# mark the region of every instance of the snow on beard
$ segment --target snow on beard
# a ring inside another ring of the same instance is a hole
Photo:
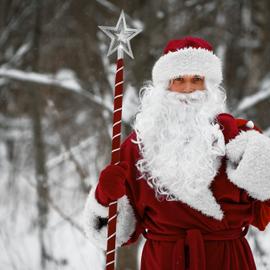
[[[221,157],[225,155],[225,146],[223,134],[218,125],[213,122],[215,116],[219,113],[224,112],[226,95],[221,89],[208,85],[206,90],[200,90],[190,93],[183,93],[173,92],[161,86],[156,86],[148,85],[141,89],[143,92],[140,109],[136,116],[133,126],[137,136],[137,141],[142,158],[136,164],[137,169],[141,172],[141,178],[145,178],[150,186],[155,189],[156,197],[160,200],[165,194],[166,200],[179,200],[184,192],[185,196],[191,192],[193,196],[209,186],[214,178],[221,163]]]

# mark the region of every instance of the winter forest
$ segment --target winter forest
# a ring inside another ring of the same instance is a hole
[[[131,123],[139,105],[138,92],[143,83],[151,78],[151,69],[167,41],[187,35],[199,36],[208,40],[213,44],[217,55],[222,58],[224,67],[224,86],[226,90],[228,111],[236,117],[241,117],[251,120],[270,137],[270,2],[266,0],[241,0],[237,1],[205,0],[125,1],[105,0],[0,0],[0,7],[0,212],[0,270],[84,270],[88,269],[101,270],[104,266],[104,254],[85,238],[81,223],[82,210],[87,196],[103,167],[110,162],[114,80],[116,54],[106,57],[110,40],[99,30],[98,25],[115,26],[122,8],[125,12],[128,26],[144,30],[131,41],[134,59],[125,56],[125,77],[123,106],[122,141],[131,130]],[[264,232],[252,227],[249,231],[247,238],[251,246],[259,270],[270,270],[270,230],[268,226]],[[117,250],[117,270],[138,270],[144,238],[140,237],[136,244]]]

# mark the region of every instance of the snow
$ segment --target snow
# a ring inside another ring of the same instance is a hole
[[[4,66],[8,66],[12,63],[14,63],[18,64],[21,60],[24,55],[30,50],[31,46],[29,42],[27,43],[23,43],[18,49],[15,54],[12,52],[9,58],[10,58],[9,62]]]
[[[55,77],[56,81],[60,82],[63,87],[65,88],[69,88],[76,91],[80,92],[81,91],[81,87],[80,84],[79,84],[74,71],[67,69],[61,69],[56,73]]]
[[[5,128],[5,132],[0,132],[0,140],[4,141],[5,140],[15,140],[15,141],[19,138],[24,139],[26,140],[31,138],[30,123],[29,119],[22,117],[14,119],[10,117],[4,117],[0,114],[0,120],[1,126]]]
[[[41,74],[33,72],[29,72],[13,69],[9,69],[2,66],[0,69],[0,76],[8,78],[11,78],[23,81],[29,81],[41,84],[50,85],[57,85],[64,88],[74,91],[76,91],[80,92],[81,88],[77,82],[71,78],[70,78],[63,80],[63,75],[65,76],[68,74],[66,70],[61,72],[61,71],[55,76],[54,76],[50,74]]]
[[[75,155],[79,155],[83,149],[92,145],[94,141],[95,138],[94,137],[90,137],[82,141],[76,146],[68,150],[63,152],[57,156],[54,157],[47,161],[46,166],[49,170],[57,166],[61,163],[67,161],[71,154],[77,156]]]
[[[144,23],[140,20],[136,19],[133,19],[132,22],[133,27],[139,29],[143,30],[145,27]]]
[[[243,111],[251,107],[256,105],[258,103],[270,97],[270,78],[268,78],[263,81],[259,91],[256,93],[252,95],[246,97],[238,104],[237,111]]]
[[[270,127],[267,128],[267,129],[263,131],[264,134],[270,137]]]
[[[96,2],[97,2],[103,6],[107,8],[111,11],[119,11],[119,10],[118,6],[117,6],[106,0],[96,0]]]
[[[4,85],[6,82],[6,80],[2,78],[0,78],[0,86]]]
[[[160,19],[164,18],[165,15],[163,11],[159,10],[156,12],[156,17]]]
[[[266,252],[264,256],[261,259],[261,255],[256,252],[256,250],[254,240],[254,236],[251,236],[250,232],[248,233],[247,238],[253,254],[256,266],[258,270],[269,270],[270,268],[270,259],[269,255],[270,251],[270,246],[269,242],[270,234],[270,225],[268,225],[264,231],[260,231],[255,227],[251,226],[249,230],[252,230],[252,234],[255,234],[258,242],[259,242],[261,247],[262,247],[264,252]]]
[[[8,161],[7,150],[4,144],[0,142],[0,149],[1,161],[0,165],[1,175],[0,188],[1,192],[0,201],[0,247],[2,251],[0,254],[0,268],[7,270],[15,269],[26,270],[35,270],[40,269],[37,218],[37,213],[35,183],[33,176],[33,172],[23,164],[24,172],[20,167],[15,168],[21,172],[16,178],[16,182],[11,183],[11,172],[14,168]],[[48,252],[58,264],[54,262],[49,263],[48,269],[61,269],[76,270],[89,268],[98,270],[102,270],[103,253],[92,245],[79,230],[70,223],[64,220],[62,216],[51,206],[49,213],[49,222],[45,232],[45,241]],[[79,180],[71,160],[65,160],[64,165],[61,161],[66,153],[62,154],[48,162],[49,169],[49,175],[51,190],[50,194],[54,201],[64,214],[73,220],[77,226],[81,227],[82,217],[82,210],[86,199],[78,190]],[[94,142],[92,138],[83,142],[71,150],[76,157],[80,156],[84,157],[83,153],[89,153]],[[27,148],[25,153],[26,157],[31,149]],[[96,155],[95,150],[92,155]]]

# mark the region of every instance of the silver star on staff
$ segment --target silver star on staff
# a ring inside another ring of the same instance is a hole
[[[128,28],[126,24],[125,16],[124,11],[122,11],[117,23],[118,24],[114,27],[106,26],[98,26],[106,35],[110,37],[111,41],[107,56],[109,56],[117,50],[118,52],[118,57],[123,57],[122,51],[123,53],[123,51],[127,53],[133,60],[134,58],[130,44],[130,40],[142,31],[141,29]]]

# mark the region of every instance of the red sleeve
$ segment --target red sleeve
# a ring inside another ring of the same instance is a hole
[[[254,218],[252,223],[250,224],[258,228],[259,230],[264,231],[266,227],[270,221],[270,200],[268,200],[263,202],[261,201],[255,201],[254,204]]]

